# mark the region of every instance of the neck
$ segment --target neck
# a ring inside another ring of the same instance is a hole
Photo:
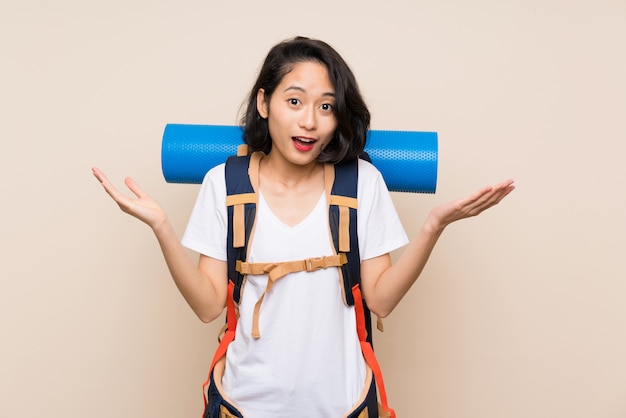
[[[272,158],[272,152],[261,160],[261,177],[271,182],[280,184],[283,187],[290,189],[297,188],[304,184],[317,181],[321,178],[323,181],[323,164],[316,162],[304,165],[293,164],[283,159]]]

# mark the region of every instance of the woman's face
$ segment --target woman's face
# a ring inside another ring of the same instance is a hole
[[[293,65],[292,70],[285,75],[268,100],[263,89],[260,89],[257,95],[257,109],[262,117],[268,120],[269,131],[272,141],[271,158],[280,158],[296,165],[306,165],[314,163],[324,147],[330,142],[337,127],[337,121],[334,113],[335,99],[335,90],[329,78],[327,69],[324,65],[317,62],[300,62]]]

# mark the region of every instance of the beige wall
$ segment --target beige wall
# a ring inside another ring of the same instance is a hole
[[[387,332],[375,336],[391,402],[400,417],[458,418],[626,417],[626,237],[624,178],[626,94],[626,4],[623,0],[573,1],[320,1],[316,2],[104,1],[4,1],[0,7],[1,250],[0,313],[0,417],[197,417],[202,407],[200,387],[213,351],[219,323],[204,325],[193,316],[172,283],[149,228],[121,213],[89,174],[91,165],[101,166],[118,185],[131,174],[167,208],[178,231],[182,233],[198,186],[165,184],[160,171],[160,139],[165,123],[234,124],[242,100],[267,49],[277,41],[299,33],[324,39],[334,45],[354,68],[373,113],[373,129],[437,130],[440,140],[440,165],[437,195],[393,195],[408,232],[414,234],[431,207],[508,177],[516,178],[518,189],[502,204],[481,217],[455,225],[445,233],[421,279],[385,323]]]

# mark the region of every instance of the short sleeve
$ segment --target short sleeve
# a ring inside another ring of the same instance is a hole
[[[226,206],[225,165],[221,164],[213,168],[205,175],[186,229],[181,241],[184,246],[194,251],[216,259],[225,261],[227,257],[226,245],[227,239],[227,219]]]
[[[407,244],[409,240],[400,220],[387,187],[381,174],[372,164],[363,160],[359,160],[358,197],[358,225],[359,247],[361,260],[371,259],[390,252]]]

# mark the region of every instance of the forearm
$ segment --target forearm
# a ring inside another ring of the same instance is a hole
[[[166,219],[157,226],[152,228],[158,241],[170,273],[178,289],[197,316],[204,322],[210,322],[221,314],[225,305],[226,295],[226,285],[216,287],[215,283],[227,280],[225,269],[223,277],[219,276],[220,270],[215,271],[213,277],[202,271],[190,258],[187,252],[181,243],[169,221]]]
[[[384,317],[390,314],[421,274],[435,246],[445,227],[429,217],[413,239],[395,262],[387,267],[374,283],[372,288],[368,295],[368,304],[371,310],[380,317]]]
[[[367,269],[362,269],[362,276],[363,290],[370,309],[379,316],[383,317],[389,314],[406,293],[421,273],[429,258],[436,243],[446,226],[459,220],[479,215],[483,211],[496,205],[514,189],[513,180],[507,180],[496,185],[483,188],[466,198],[459,199],[439,206],[431,210],[426,221],[414,239],[395,263],[391,265],[388,256],[369,264]]]
[[[166,214],[159,204],[146,194],[132,178],[126,178],[125,183],[137,198],[132,199],[119,192],[110,182],[100,169],[95,166],[92,170],[94,176],[98,179],[105,190],[118,205],[122,211],[136,218],[151,227],[161,247],[167,265],[176,285],[192,309],[202,321],[209,322],[221,314],[225,305],[227,289],[227,273],[226,262],[200,257],[204,264],[196,266],[191,260],[179,240],[168,219]]]

